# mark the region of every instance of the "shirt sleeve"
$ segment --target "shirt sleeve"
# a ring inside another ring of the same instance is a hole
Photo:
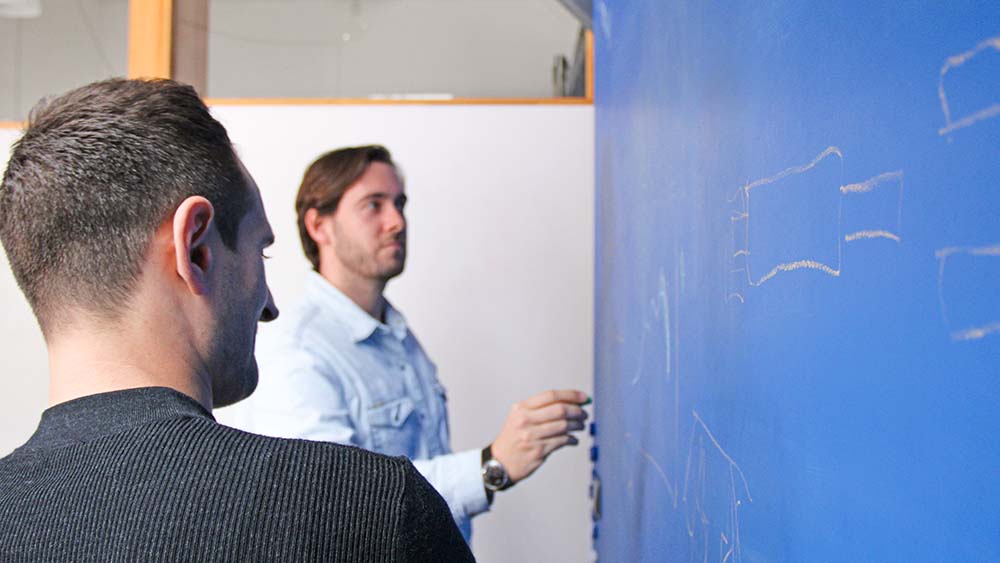
[[[469,450],[452,454],[443,455],[424,460],[414,460],[413,464],[426,480],[431,483],[448,504],[456,520],[468,519],[488,510],[490,506],[484,489],[481,470],[481,450]]]
[[[298,438],[359,446],[351,406],[360,399],[352,388],[337,377],[329,377],[313,356],[304,350],[293,348],[283,350],[280,355],[268,357],[260,370],[261,375],[257,389],[247,400],[236,406],[240,411],[234,419],[240,427],[256,433],[283,438]]]
[[[467,544],[449,514],[448,507],[440,495],[413,467],[405,458],[401,458],[405,463],[405,485],[399,529],[397,533],[397,560],[415,563],[460,562],[474,562],[474,558]]]

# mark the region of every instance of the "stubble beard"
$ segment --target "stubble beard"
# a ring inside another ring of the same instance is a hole
[[[259,375],[254,351],[256,338],[257,320],[253,319],[250,334],[244,332],[251,322],[239,307],[227,307],[220,317],[216,340],[213,344],[213,359],[215,360],[212,373],[213,401],[215,407],[230,405],[249,397],[257,387]]]
[[[353,241],[342,237],[338,238],[335,250],[341,264],[347,269],[359,276],[384,283],[402,273],[405,267],[406,255],[406,236],[396,239],[402,245],[392,253],[391,258],[386,259],[379,255],[386,255],[385,244],[380,245],[373,251],[369,251]]]

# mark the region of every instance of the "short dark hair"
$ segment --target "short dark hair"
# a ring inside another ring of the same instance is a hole
[[[78,307],[102,320],[117,319],[134,291],[153,234],[185,198],[200,194],[215,206],[215,220],[224,245],[235,250],[238,225],[251,204],[250,192],[225,128],[213,118],[192,87],[169,80],[128,80],[117,78],[88,84],[49,101],[43,100],[32,110],[26,130],[15,144],[0,189],[0,237],[16,279],[34,311],[44,332],[58,324],[59,313],[67,307]]]
[[[316,209],[321,216],[335,212],[344,193],[352,185],[364,174],[371,163],[380,162],[389,165],[399,177],[400,173],[389,152],[385,147],[379,145],[342,148],[324,154],[318,158],[307,168],[296,197],[296,211],[300,238],[304,252],[317,272],[319,268],[319,247],[309,234],[305,225],[305,214],[310,209]]]

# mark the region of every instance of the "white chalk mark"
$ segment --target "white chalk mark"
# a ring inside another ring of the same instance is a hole
[[[946,135],[956,130],[970,126],[978,122],[998,116],[1000,116],[1000,104],[995,104],[985,109],[977,112],[945,127],[939,129],[939,135]]]
[[[863,194],[871,192],[878,188],[884,188],[890,184],[898,190],[898,206],[895,231],[884,229],[863,229],[845,235],[844,242],[850,242],[867,239],[884,238],[901,243],[900,233],[902,224],[903,170],[898,170],[884,173],[859,183],[854,183],[841,186],[840,190],[842,194],[847,195]]]
[[[811,269],[823,272],[834,277],[840,276],[841,272],[840,268],[835,269],[825,264],[812,260],[799,260],[794,262],[779,264],[755,283],[751,282],[752,285],[758,286],[774,277],[780,272],[786,272],[801,269]]]
[[[955,255],[961,254],[984,257],[1000,257],[1000,243],[992,245],[977,247],[949,247],[936,251],[935,255],[939,262],[938,279],[938,297],[943,320],[946,326],[951,326],[944,296],[944,276],[947,259]],[[951,331],[950,336],[953,341],[966,341],[979,340],[991,334],[1000,332],[1000,321],[994,321],[983,325],[970,327]]]
[[[708,468],[706,448],[706,437],[725,462],[728,471],[727,494],[729,500],[725,522],[719,522],[718,560],[739,563],[742,556],[739,511],[742,505],[743,491],[748,502],[754,502],[747,481],[739,466],[720,444],[697,411],[692,411],[693,423],[685,467],[683,488],[679,490],[685,509],[685,520],[693,559],[700,551],[703,561],[708,561],[711,519],[706,511],[706,493],[710,484],[714,489],[716,482],[708,483]]]
[[[947,309],[944,297],[943,282],[946,261],[948,257],[956,251],[953,247],[937,251],[935,254],[939,261],[938,278],[938,294],[939,304],[943,320],[946,326],[950,325]]]
[[[740,268],[733,268],[736,258],[742,255],[749,256],[748,240],[739,240],[741,233],[745,238],[746,234],[745,228],[740,228],[737,224],[742,221],[746,222],[749,218],[747,206],[747,193],[742,187],[733,193],[732,197],[726,199],[729,203],[740,202],[740,209],[731,211],[730,222],[731,248],[734,252],[730,259],[730,267],[725,286],[725,303],[737,301],[741,304],[746,303],[740,288],[732,274],[740,273],[745,275],[748,268],[748,257]]]
[[[682,495],[682,499],[686,504],[687,500],[688,484],[690,482],[692,457],[694,449],[694,441],[696,428],[692,427],[692,428],[689,440],[688,454],[685,465],[685,474],[684,485]]]
[[[737,472],[742,480],[747,497],[750,502],[754,502],[745,477],[739,466],[721,446],[713,434],[696,411],[692,411],[692,415],[699,424],[719,452],[731,465]]]
[[[678,300],[675,302],[679,304],[680,293],[685,293],[686,281],[687,277],[686,272],[684,252],[682,248],[679,252],[679,266],[678,271],[679,283],[675,283],[675,295]]]
[[[943,260],[955,254],[968,254],[976,256],[1000,256],[1000,244],[981,247],[950,247],[939,250],[935,252],[936,258]]]
[[[965,52],[948,57],[940,71],[939,76],[938,94],[945,119],[945,126],[939,129],[938,134],[942,136],[984,120],[1000,116],[1000,103],[995,104],[954,121],[953,122],[944,86],[944,79],[947,73],[956,68],[960,67],[985,50],[992,49],[1000,52],[1000,35],[982,41],[975,47]]]
[[[732,261],[742,256],[747,259],[741,268],[730,269],[730,273],[745,272],[748,286],[756,287],[772,279],[780,273],[803,269],[815,270],[837,278],[842,272],[843,243],[882,238],[901,243],[903,184],[904,171],[900,170],[885,172],[861,182],[838,185],[841,199],[838,203],[837,218],[837,257],[835,263],[825,263],[818,260],[805,258],[800,260],[780,263],[772,267],[765,275],[758,277],[753,274],[751,259],[754,254],[750,242],[751,219],[752,215],[750,201],[751,190],[774,183],[794,175],[806,172],[814,168],[827,157],[834,156],[839,157],[843,165],[843,152],[836,146],[829,146],[811,161],[802,165],[790,167],[772,176],[749,182],[737,192],[736,196],[727,200],[732,202],[741,195],[742,209],[731,212],[733,246]],[[843,198],[868,193],[888,186],[898,189],[898,208],[895,229],[876,228],[856,230],[841,236],[843,225]],[[726,301],[746,302],[738,288],[729,285],[726,294]],[[743,242],[738,241],[736,224],[740,221],[745,221]]]
[[[845,242],[852,242],[858,240],[864,239],[885,238],[899,243],[902,239],[897,234],[884,230],[864,230],[847,234],[844,238]]]
[[[840,187],[840,191],[844,194],[853,193],[862,193],[869,192],[885,182],[897,180],[901,182],[903,178],[903,173],[900,169],[899,171],[887,172],[874,177],[860,183],[854,183],[845,185]]]
[[[787,177],[809,171],[815,167],[826,158],[832,155],[837,156],[843,163],[843,154],[837,146],[829,146],[810,162],[806,164],[788,168],[772,176],[754,181],[744,187],[744,204],[745,212],[748,216],[745,229],[746,250],[750,253],[750,190],[774,183]],[[792,262],[778,264],[765,275],[755,281],[751,272],[750,261],[744,267],[749,285],[758,286],[771,279],[781,272],[786,272],[801,269],[811,269],[824,272],[835,277],[839,276],[842,253],[839,231],[837,241],[837,263],[836,267],[813,260],[805,259]],[[838,207],[838,230],[840,224],[842,208]]]
[[[660,308],[662,312],[662,316],[664,332],[666,363],[666,373],[669,379],[671,372],[671,360],[672,356],[671,349],[671,344],[672,340],[671,336],[669,299],[667,286],[663,270],[661,268],[659,275],[658,297],[660,301]]]
[[[640,338],[639,354],[639,358],[635,373],[631,383],[633,386],[637,384],[641,378],[643,367],[642,359],[644,355],[646,345],[646,341],[650,326],[648,322],[645,322],[643,328],[642,334]]]
[[[984,326],[971,328],[954,332],[952,334],[952,339],[958,341],[979,340],[990,334],[1000,332],[1000,322],[994,322]]]
[[[839,148],[834,146],[830,146],[808,164],[788,168],[768,178],[760,179],[746,185],[743,189],[748,193],[753,189],[765,185],[770,184],[789,176],[802,173],[814,168],[817,164],[830,155],[835,155],[839,157],[843,160],[843,156]]]
[[[654,319],[661,319],[664,331],[665,355],[665,368],[668,380],[670,378],[671,370],[672,345],[670,313],[668,290],[663,270],[659,270],[657,294],[655,298],[650,298],[647,311],[651,312]],[[645,356],[646,342],[653,325],[647,317],[643,322],[643,327],[640,339],[639,354],[635,373],[630,385],[637,385],[642,376],[644,367],[643,361]]]
[[[669,478],[664,470],[648,451],[643,448],[639,447],[639,452],[654,468],[659,475],[662,481],[667,488],[668,492],[675,501],[676,503],[676,492]]]

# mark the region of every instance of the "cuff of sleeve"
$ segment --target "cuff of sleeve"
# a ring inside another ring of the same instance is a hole
[[[465,451],[455,454],[463,477],[457,485],[459,499],[465,513],[471,517],[489,510],[490,506],[483,483],[482,474],[481,449]],[[464,478],[467,474],[469,478]]]

